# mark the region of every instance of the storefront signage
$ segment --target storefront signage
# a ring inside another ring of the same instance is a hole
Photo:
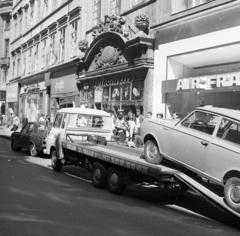
[[[132,82],[135,78],[135,76],[133,75],[121,75],[123,76],[117,75],[116,78],[112,78],[110,79],[104,78],[102,79],[97,81],[94,87],[96,90],[100,89],[100,91],[102,87],[114,86],[124,84],[128,84],[132,83]]]
[[[24,91],[25,93],[29,92],[33,92],[39,90],[40,89],[40,85],[38,84],[31,84],[33,85],[24,86]]]
[[[178,80],[176,90],[203,89],[209,89],[226,87],[239,86],[240,86],[240,75],[239,71],[234,73],[222,74],[203,76],[186,78],[180,79]]]
[[[64,80],[62,79],[57,79],[56,82],[55,87],[55,91],[60,92],[62,92],[62,88],[63,90],[65,86]]]
[[[18,83],[14,83],[12,84],[8,84],[6,88],[6,101],[9,102],[17,102],[18,100]]]

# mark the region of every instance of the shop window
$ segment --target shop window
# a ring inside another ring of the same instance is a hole
[[[70,33],[71,41],[71,56],[70,56],[71,58],[76,56],[77,48],[77,25],[78,21],[75,21],[71,23],[71,35]]]
[[[100,24],[101,18],[101,0],[94,0],[93,3],[93,26],[96,26],[99,22]]]
[[[53,127],[60,128],[63,115],[61,114],[57,114],[57,115],[53,124]]]
[[[121,0],[111,0],[110,11],[112,15],[119,15],[120,13],[120,8]]]
[[[132,100],[139,100],[143,99],[143,94],[144,82],[142,81],[134,81],[132,84]]]
[[[65,27],[61,29],[60,32],[60,45],[59,58],[59,62],[63,62],[65,58],[65,41],[66,29]]]
[[[172,0],[172,14],[173,14],[190,9],[206,3],[214,1],[215,0]]]
[[[119,85],[117,86],[111,86],[111,101],[120,101],[120,86]]]

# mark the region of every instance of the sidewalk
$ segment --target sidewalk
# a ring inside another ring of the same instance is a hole
[[[0,138],[4,138],[10,140],[11,134],[14,132],[10,130],[10,126],[8,129],[7,126],[3,126],[5,125],[1,126],[0,124]]]

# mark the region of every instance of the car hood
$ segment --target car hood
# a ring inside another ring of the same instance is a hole
[[[146,120],[146,121],[159,124],[159,125],[166,126],[170,128],[172,128],[178,121],[179,120],[167,119],[152,119],[150,120]]]

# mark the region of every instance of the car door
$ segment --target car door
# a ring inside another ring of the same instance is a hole
[[[25,134],[29,126],[29,124],[26,124],[22,129],[20,132],[15,132],[16,137],[16,141],[17,141],[19,146],[24,147],[24,140]]]
[[[176,125],[172,130],[170,134],[169,140],[169,144],[167,154],[170,157],[188,167],[196,168],[196,169],[204,172],[206,169],[206,162],[209,149],[211,145],[212,135],[214,131],[219,117],[211,114],[211,120],[209,120],[207,124],[205,121],[198,118],[196,112],[194,112],[181,122]]]
[[[34,123],[30,123],[25,133],[24,132],[23,142],[22,146],[26,148],[29,148],[30,146],[30,139],[32,134],[34,130]]]

